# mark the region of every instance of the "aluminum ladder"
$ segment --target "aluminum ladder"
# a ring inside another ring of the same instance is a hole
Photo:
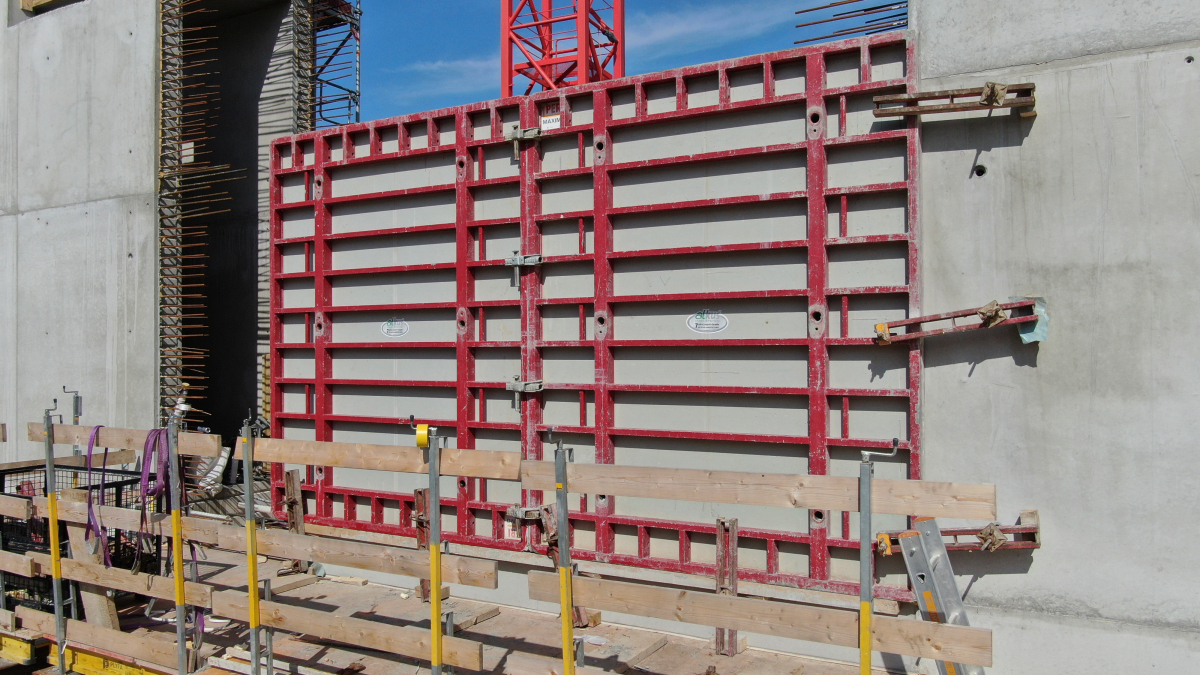
[[[929,621],[965,626],[969,625],[965,609],[957,585],[944,541],[934,518],[916,518],[915,529],[902,533],[898,537],[906,566],[923,618]],[[979,666],[937,661],[939,675],[984,675],[984,669]]]

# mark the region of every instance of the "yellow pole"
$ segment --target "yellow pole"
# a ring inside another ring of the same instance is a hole
[[[860,602],[860,623],[859,638],[860,660],[860,675],[870,675],[871,671],[871,619],[873,608],[873,602]]]
[[[569,522],[567,482],[567,453],[570,449],[565,452],[559,439],[555,452],[556,490],[556,523],[558,554],[558,564],[560,587],[560,607],[562,642],[563,675],[575,675],[574,630],[574,611],[570,549]]]
[[[257,527],[256,513],[254,509],[254,482],[253,478],[254,446],[254,431],[251,420],[245,420],[242,436],[242,466],[244,482],[244,497],[248,590],[251,666],[251,675],[258,675],[261,660],[259,635],[260,623],[260,610],[258,586],[257,549],[256,541]]]
[[[443,647],[443,632],[441,624],[441,588],[442,584],[441,555],[440,545],[430,544],[430,581],[431,623],[431,665],[438,669],[442,667]]]
[[[443,663],[443,636],[441,602],[442,578],[441,551],[440,476],[440,446],[441,442],[436,429],[424,424],[415,426],[418,447],[428,448],[429,486],[427,493],[427,508],[429,523],[430,576],[431,634],[431,675],[441,675]]]
[[[564,675],[575,675],[573,624],[574,620],[574,612],[571,571],[569,567],[559,567],[560,595],[560,612],[561,618],[563,671]],[[563,536],[560,532],[560,541]]]

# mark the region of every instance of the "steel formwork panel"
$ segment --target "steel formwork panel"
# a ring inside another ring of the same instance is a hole
[[[875,346],[873,324],[919,315],[917,204],[918,121],[874,121],[872,96],[916,91],[915,55],[905,33],[890,33],[329,129],[278,140],[272,146],[271,320],[273,436],[412,445],[407,416],[442,428],[456,447],[511,450],[542,460],[549,430],[577,448],[578,461],[777,472],[853,475],[860,447],[887,448],[899,437],[901,458],[878,468],[882,477],[920,479],[920,345]],[[707,575],[715,574],[715,515],[711,506],[581,494],[571,515],[573,556],[583,559]],[[858,539],[850,514],[728,506],[719,515],[739,518],[739,579],[856,594]],[[424,477],[309,467],[304,487],[310,523],[413,537],[413,490]],[[543,494],[483,479],[447,478],[443,508],[447,541],[510,550],[546,550],[536,525],[514,526],[502,517],[509,504],[539,505]],[[880,597],[912,599],[901,576],[876,588]],[[275,510],[282,513],[283,465],[272,471]],[[513,127],[541,130],[537,140],[504,140]],[[517,394],[505,388],[514,381],[542,384],[542,391]],[[505,257],[541,255],[540,264],[513,268]]]

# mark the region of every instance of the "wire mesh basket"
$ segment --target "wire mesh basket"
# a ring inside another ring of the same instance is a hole
[[[56,466],[54,471],[55,489],[59,492],[72,489],[92,489],[94,504],[123,508],[138,507],[141,492],[139,472],[109,469],[102,473],[94,468],[89,479],[86,468],[71,466]],[[135,562],[140,571],[158,573],[161,559],[161,537],[153,536],[144,538],[142,556],[137,556],[137,532],[108,528],[106,542],[112,566],[124,569],[133,569]],[[27,520],[0,516],[0,549],[16,553],[36,552],[50,553],[48,523],[43,517]],[[14,603],[39,609],[53,606],[51,578],[43,577],[30,579],[11,574],[3,574],[3,586],[6,604]],[[0,470],[0,493],[29,497],[44,495],[46,473],[43,466]],[[69,556],[69,544],[66,524],[60,522],[60,555]],[[147,503],[147,512],[160,512],[163,501],[161,497]]]

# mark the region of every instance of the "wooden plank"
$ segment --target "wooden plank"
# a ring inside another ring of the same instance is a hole
[[[571,464],[569,480],[573,492],[592,494],[606,494],[708,502],[856,511],[858,506],[857,479],[846,477],[752,473],[586,464]],[[995,519],[995,486],[898,480],[877,480],[872,484],[875,513],[988,520]],[[428,467],[423,458],[424,451],[413,447],[273,439],[261,439],[255,443],[255,460],[263,461],[426,474]],[[442,474],[519,481],[526,490],[553,490],[555,484],[553,462],[520,461],[518,453],[471,450],[445,450],[442,462]],[[233,457],[240,459],[240,440]]]
[[[258,552],[263,555],[286,559],[297,559],[428,579],[429,575],[428,553],[349,540],[321,538],[276,530],[260,530],[258,534]],[[443,580],[448,583],[491,589],[497,588],[497,565],[495,561],[452,555],[443,555]],[[192,517],[183,517],[184,539],[237,551],[245,551],[245,532],[243,528]],[[140,517],[137,510],[112,507],[98,507],[100,518],[106,527],[137,531]],[[86,505],[60,501],[59,518],[65,522],[87,523]],[[152,514],[151,532],[169,533],[168,517],[163,514]],[[34,497],[33,504],[41,512],[45,512],[46,502],[45,497]]]
[[[106,467],[121,464],[129,464],[135,462],[137,457],[136,452],[129,450],[117,450],[108,452]],[[43,458],[35,460],[27,460],[0,464],[0,471],[27,468],[38,468],[46,466]],[[86,453],[78,456],[73,455],[57,457],[54,460],[56,466],[81,467],[86,465]],[[98,468],[102,466],[103,456],[103,451],[95,452],[93,458],[93,467]],[[41,428],[39,424],[39,435]],[[40,434],[38,439],[40,443]]]
[[[173,642],[136,636],[116,630],[104,628],[78,621],[68,619],[66,635],[68,642],[118,654],[136,660],[168,668],[173,673],[177,664],[177,653]],[[17,607],[15,612],[25,628],[35,630],[53,641],[55,634],[55,618],[53,614],[42,612],[25,607]]]
[[[621,626],[605,625],[587,631],[586,635],[605,638],[605,644],[598,645],[585,642],[584,650],[588,662],[613,672],[622,673],[642,662],[667,644],[667,636],[660,633]]]
[[[563,675],[562,659],[554,659],[517,652],[513,652],[506,655],[502,672],[506,675]],[[611,675],[612,671],[599,668],[576,666],[575,671],[576,675]]]
[[[495,605],[456,598],[445,600],[442,604],[442,613],[453,612],[455,634],[461,632],[491,618],[498,616],[501,609]],[[418,628],[429,629],[430,611],[428,604],[423,603],[418,608],[400,615],[398,619],[409,623]]]
[[[173,578],[145,573],[134,574],[128,570],[106,567],[100,564],[65,558],[61,560],[63,577],[71,580],[138,594],[160,599],[174,601]],[[185,597],[188,604],[206,608],[211,606],[212,586],[200,583],[185,581]],[[26,552],[25,557],[40,567],[39,573],[50,568],[51,560],[48,554],[33,552]]]
[[[274,602],[264,601],[259,604],[262,625],[361,647],[365,647],[420,659],[429,659],[431,652],[431,633],[427,630],[376,623],[362,619],[335,616],[327,612]],[[443,656],[446,664],[473,670],[482,670],[482,643],[446,636],[443,642]],[[213,593],[213,614],[245,622],[249,619],[248,599],[244,594],[224,591]]]
[[[78,588],[85,614],[87,623],[115,630],[120,630],[120,620],[113,600],[109,597],[104,586],[91,583],[87,580],[76,580],[81,582]],[[83,524],[67,523],[68,541],[72,561],[88,562],[103,567],[104,557],[99,546],[107,546],[107,542],[99,538],[94,552],[90,551],[86,539],[87,532]],[[87,504],[87,490],[69,489],[61,491],[61,499],[65,502]]]
[[[308,574],[296,574],[288,576],[272,579],[272,594],[284,593],[317,583],[318,579],[316,576]]]
[[[30,499],[26,498],[7,495],[0,495],[0,515],[23,520],[27,520],[33,517],[33,505]]]
[[[141,452],[144,448],[149,431],[142,430],[102,427],[97,442],[97,447]],[[179,454],[184,455],[206,457],[219,457],[222,451],[220,435],[216,435],[185,432],[179,435]],[[54,442],[58,444],[86,446],[94,426],[54,425]],[[29,441],[43,442],[45,437],[43,424],[39,422],[30,422],[27,426]]]
[[[300,469],[285,471],[284,477],[285,487],[284,506],[287,513],[288,528],[291,533],[305,535],[304,502],[301,487]],[[306,561],[298,561],[300,572],[307,572],[310,564]]]
[[[0,571],[13,574],[24,577],[31,577],[36,576],[40,573],[33,561],[20,554],[6,551],[0,551]]]
[[[98,506],[96,510],[104,527],[135,531],[139,529],[140,515],[139,510],[105,506]],[[58,508],[58,518],[64,522],[87,523],[87,508],[85,504],[60,501]],[[170,534],[169,514],[148,514],[148,526],[152,534]],[[32,517],[40,517],[47,512],[47,501],[45,497],[37,496],[31,499],[34,511]],[[202,543],[217,543],[214,535],[210,540],[198,537],[192,539]]]
[[[693,501],[811,509],[825,509],[855,512],[858,508],[858,478],[848,477],[774,474],[571,463],[568,469],[568,485],[571,492]],[[897,480],[874,480],[872,484],[873,513],[992,520],[996,513],[995,485],[987,485]],[[523,461],[521,465],[522,488],[532,490],[555,490],[554,462]]]
[[[274,439],[257,439],[254,451],[256,461],[326,466],[410,473],[428,474],[428,465],[424,456],[426,451],[417,447]],[[447,476],[461,476],[515,481],[520,480],[521,454],[512,452],[460,449],[443,449],[441,456],[441,473]],[[241,441],[240,437],[234,450],[234,459],[242,458]]]
[[[852,595],[755,582],[739,581],[739,595],[858,610],[859,602],[858,595]],[[708,590],[714,586],[712,576],[672,572],[589,561],[576,561],[579,570],[608,578],[621,577],[646,582],[685,586]],[[368,532],[311,524],[306,524],[307,532],[321,536],[364,541],[410,549],[415,548],[415,538],[397,535]],[[525,552],[507,551],[467,545],[450,544],[449,549],[464,556],[537,567],[551,567],[545,556]],[[899,602],[885,598],[875,598],[875,613],[893,616],[899,614]]]
[[[278,530],[260,530],[258,534],[258,552],[263,555],[286,559],[299,559],[425,579],[429,578],[429,560],[427,552],[389,547],[357,541],[321,538]],[[444,555],[442,559],[443,582],[492,589],[497,588],[497,562],[460,556]],[[217,534],[216,547],[234,550],[245,551],[245,533],[242,528],[185,518],[185,538],[192,538],[193,527],[200,526]]]
[[[858,645],[858,617],[856,612],[652,586],[576,576],[573,585],[575,601],[580,605],[635,615],[852,647]],[[992,663],[992,637],[991,630],[880,616],[873,619],[872,648],[877,651],[990,667]],[[559,594],[557,574],[532,571],[528,573],[530,599],[556,603]]]

